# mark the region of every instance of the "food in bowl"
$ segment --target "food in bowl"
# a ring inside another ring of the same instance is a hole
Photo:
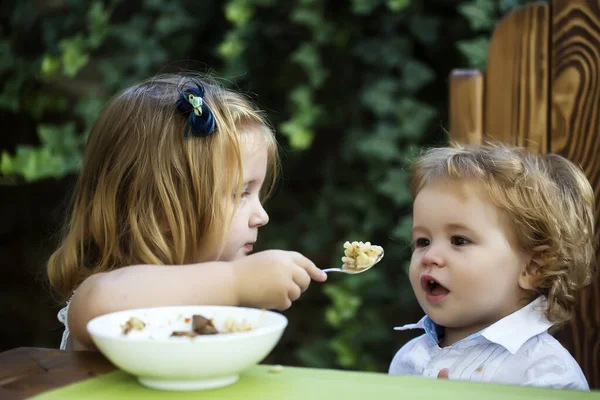
[[[229,333],[249,331],[253,329],[253,326],[243,319],[239,324],[235,319],[229,318],[225,320],[224,327],[221,331],[217,330],[213,323],[213,320],[200,315],[192,315],[192,323],[191,330],[181,331],[173,331],[172,336],[179,336],[194,337],[200,335],[205,335]]]
[[[137,318],[133,317],[132,317],[123,325],[121,325],[121,326],[124,336],[133,330],[139,330],[137,331],[144,329],[146,325],[144,322]]]
[[[87,327],[97,348],[117,367],[137,377],[140,383],[148,387],[165,390],[197,390],[221,387],[235,383],[241,372],[261,362],[272,350],[280,339],[287,325],[287,318],[279,313],[265,310],[240,307],[214,306],[174,306],[122,311],[104,315],[90,321]],[[178,336],[173,336],[173,332],[192,332],[193,318],[195,314],[209,321],[219,333]],[[123,330],[129,320],[132,326],[142,327],[136,320],[143,322],[143,329],[130,329],[126,335]]]
[[[173,331],[172,336],[181,336],[194,337],[200,335],[205,335],[218,334],[219,332],[215,327],[212,320],[205,317],[197,314],[192,316],[192,325],[191,330],[181,331]]]
[[[252,330],[253,326],[243,319],[239,324],[235,319],[229,318],[225,321],[224,328],[222,331],[217,330],[214,325],[213,320],[197,314],[192,316],[191,318],[185,318],[186,323],[191,321],[191,330],[176,330],[171,333],[171,336],[177,336],[194,337],[200,335],[207,335],[225,333],[242,332]],[[126,335],[134,330],[142,331],[146,326],[146,323],[138,318],[132,316],[125,324],[121,326],[124,335]],[[178,319],[183,318],[179,314]]]
[[[352,241],[354,242],[345,241],[344,246],[344,255],[341,260],[343,264],[342,269],[354,271],[360,271],[371,267],[379,258],[383,252],[383,248],[381,246],[373,245],[369,242]]]

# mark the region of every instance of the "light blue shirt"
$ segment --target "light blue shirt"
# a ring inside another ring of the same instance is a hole
[[[442,368],[449,368],[449,379],[483,382],[584,390],[588,391],[589,387],[581,368],[567,350],[546,331],[554,324],[544,317],[545,298],[539,297],[533,302],[482,330],[445,348],[439,347],[438,332],[442,329],[426,316],[417,323],[394,328],[395,330],[424,329],[424,334],[410,341],[399,350],[394,357],[389,368],[389,374],[414,375],[436,378]]]

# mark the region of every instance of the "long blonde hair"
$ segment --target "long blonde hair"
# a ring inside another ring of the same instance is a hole
[[[414,162],[409,179],[413,199],[427,183],[437,179],[468,180],[482,185],[490,201],[500,209],[506,217],[516,246],[526,254],[531,254],[539,268],[535,271],[532,296],[545,295],[549,301],[546,316],[553,322],[560,324],[570,319],[575,307],[577,291],[590,283],[595,263],[594,238],[594,192],[583,171],[568,160],[557,154],[537,155],[524,149],[511,147],[497,142],[490,142],[483,145],[463,146],[455,143],[448,147],[431,149]]]
[[[104,108],[90,133],[75,190],[70,218],[61,244],[48,260],[47,271],[49,280],[62,299],[68,298],[83,280],[93,274],[135,264],[177,265],[205,261],[222,247],[230,222],[233,193],[239,190],[242,184],[240,141],[248,132],[261,132],[268,152],[268,174],[263,195],[268,196],[275,182],[279,165],[278,150],[275,136],[262,112],[241,94],[225,89],[212,79],[194,74],[161,75],[138,84],[115,95]],[[176,102],[181,92],[199,82],[205,90],[204,101],[213,113],[217,128],[211,136],[183,138],[187,119],[177,109]]]

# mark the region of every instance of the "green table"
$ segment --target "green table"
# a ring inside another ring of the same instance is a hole
[[[134,377],[121,371],[115,371],[103,376],[95,378],[40,395],[34,400],[106,399],[149,400],[170,399],[177,400],[192,399],[265,400],[327,400],[342,399],[346,400],[391,399],[459,399],[463,400],[524,399],[600,399],[600,392],[586,393],[571,391],[495,385],[410,377],[390,376],[383,374],[287,367],[278,373],[273,373],[269,366],[260,365],[252,368],[244,373],[236,384],[226,387],[207,391],[185,392],[168,392],[149,389],[140,385]]]
[[[17,400],[32,398],[36,400],[107,399],[148,400],[179,399],[308,400],[374,400],[397,399],[407,400],[418,399],[450,400],[539,399],[600,399],[600,391],[583,392],[429,379],[417,377],[391,376],[384,374],[317,369],[285,367],[278,373],[274,373],[271,367],[264,365],[255,366],[242,374],[239,381],[232,386],[206,391],[182,392],[160,391],[146,388],[138,383],[135,377],[117,369],[99,352],[61,351],[56,349],[30,348],[23,347],[0,353],[0,400]]]

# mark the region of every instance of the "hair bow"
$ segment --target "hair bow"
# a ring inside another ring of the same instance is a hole
[[[179,91],[180,97],[177,101],[177,106],[180,111],[185,114],[189,114],[185,130],[184,137],[187,138],[190,131],[196,136],[206,137],[212,134],[216,127],[215,121],[212,113],[204,101],[204,90],[197,82],[195,87],[186,89],[183,93]]]

